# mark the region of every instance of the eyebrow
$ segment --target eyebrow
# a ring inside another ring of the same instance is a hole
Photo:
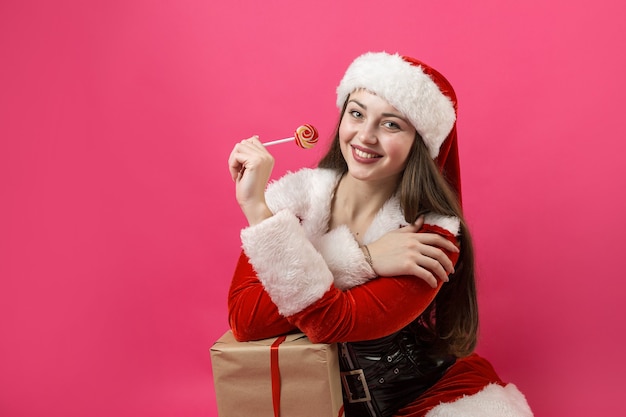
[[[382,116],[387,117],[392,117],[400,119],[408,123],[407,119],[404,117],[398,114],[392,113],[383,113]],[[367,110],[367,106],[354,99],[351,99],[347,102],[353,102],[364,109]]]

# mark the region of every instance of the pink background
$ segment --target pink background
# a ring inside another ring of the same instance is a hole
[[[334,89],[350,60],[366,50],[396,51],[423,59],[443,72],[455,87],[460,101],[459,129],[466,214],[474,234],[478,259],[482,330],[479,352],[491,359],[503,378],[515,383],[526,395],[537,416],[624,415],[625,275],[623,271],[626,164],[623,125],[626,87],[625,8],[621,0],[571,1],[332,1],[298,2],[283,0],[221,2],[185,0],[33,1],[3,0],[0,11],[0,416],[216,416],[209,352],[210,345],[227,329],[226,296],[244,221],[236,205],[226,159],[234,142],[257,133],[267,140],[289,136],[296,126],[308,122],[317,126],[326,145],[337,117]],[[277,159],[274,176],[316,163],[325,145],[308,152],[286,143],[273,148]]]

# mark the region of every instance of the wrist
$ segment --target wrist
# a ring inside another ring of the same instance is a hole
[[[262,204],[243,206],[241,208],[250,226],[253,226],[273,216],[273,213],[269,209],[265,203]]]
[[[364,255],[366,261],[371,269],[371,270],[375,272],[372,259],[371,254],[367,245],[363,245],[362,244],[361,249]]]

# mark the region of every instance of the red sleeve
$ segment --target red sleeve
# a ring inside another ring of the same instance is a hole
[[[230,287],[228,299],[228,310],[230,327],[235,338],[240,341],[258,340],[284,334],[296,330],[295,326],[287,321],[285,317],[279,314],[277,307],[272,301],[257,277],[244,252],[242,251],[236,267],[233,279]]]
[[[432,301],[443,284],[440,280],[437,288],[432,288],[421,279],[413,276],[406,276],[378,278],[343,292],[333,286],[318,300],[300,312],[287,318],[281,316],[257,277],[243,252],[236,269],[229,296],[229,318],[231,327],[238,340],[250,340],[271,337],[298,329],[306,334],[312,342],[330,343],[340,341],[344,342],[374,339],[387,335],[403,328],[417,318]],[[456,239],[442,229],[429,227],[430,231],[436,231],[456,243]],[[446,253],[455,264],[459,253]]]
[[[390,278],[376,278],[364,284],[342,292],[333,286],[322,298],[301,312],[289,317],[289,321],[299,328],[315,343],[322,343],[360,341],[379,338],[400,330],[418,317],[434,298],[442,284],[441,280],[437,288],[433,288],[420,279],[410,275]]]

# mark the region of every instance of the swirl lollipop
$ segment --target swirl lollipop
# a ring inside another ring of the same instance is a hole
[[[319,136],[318,132],[315,127],[309,124],[305,124],[298,127],[294,132],[294,136],[269,142],[264,143],[265,146],[269,146],[277,144],[296,140],[295,141],[298,146],[304,149],[308,149],[312,148],[317,144]]]

